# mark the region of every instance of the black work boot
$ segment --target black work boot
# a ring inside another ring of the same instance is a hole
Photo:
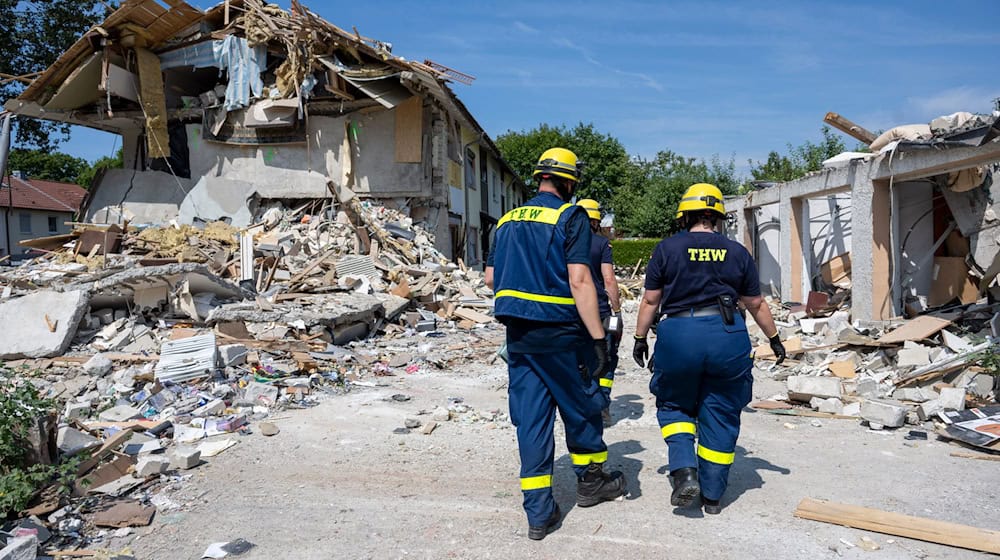
[[[670,481],[673,488],[670,501],[671,505],[677,507],[688,507],[701,492],[697,474],[697,469],[692,467],[678,469],[670,473]]]
[[[547,534],[557,529],[561,521],[561,512],[557,504],[553,513],[547,521],[541,526],[529,526],[528,535],[529,539],[534,540],[543,540]]]
[[[613,500],[625,494],[626,488],[626,482],[620,470],[609,473],[604,472],[602,463],[592,463],[588,467],[583,477],[578,480],[577,497],[577,505],[581,507],[590,507],[605,501]]]
[[[704,510],[706,514],[710,514],[715,515],[720,514],[722,510],[721,500],[713,500],[706,498],[703,495],[701,498]]]

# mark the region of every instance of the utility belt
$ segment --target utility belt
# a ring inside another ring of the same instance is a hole
[[[735,300],[730,295],[723,295],[718,297],[717,304],[697,308],[693,308],[672,314],[662,313],[659,319],[673,318],[721,316],[725,325],[733,325],[735,322],[735,315],[737,308]]]

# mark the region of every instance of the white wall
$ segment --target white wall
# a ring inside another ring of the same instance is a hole
[[[898,231],[894,232],[894,244],[900,248],[899,272],[894,276],[901,285],[902,293],[914,296],[927,296],[931,289],[933,270],[933,258],[928,256],[932,250],[934,242],[933,186],[928,181],[918,182],[900,183],[893,185],[893,193],[898,211]]]
[[[779,204],[775,203],[758,208],[754,210],[758,241],[755,256],[758,267],[762,293],[766,295],[780,296],[781,290],[780,227],[778,221]]]

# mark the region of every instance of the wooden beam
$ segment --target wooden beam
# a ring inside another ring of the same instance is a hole
[[[967,549],[1000,554],[1000,532],[953,523],[895,513],[874,509],[808,498],[804,498],[793,513],[797,517],[898,536]]]
[[[871,144],[876,138],[875,134],[835,112],[828,112],[824,118],[824,122],[846,134],[866,144]]]

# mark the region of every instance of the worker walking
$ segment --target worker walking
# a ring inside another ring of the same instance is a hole
[[[786,355],[769,308],[761,296],[756,265],[746,248],[716,232],[716,227],[725,217],[722,193],[715,185],[701,183],[690,186],[681,199],[676,217],[684,231],[659,242],[647,267],[636,329],[633,357],[642,368],[650,352],[645,336],[657,314],[662,317],[657,327],[650,389],[656,399],[657,417],[668,451],[673,506],[684,507],[692,504],[700,494],[705,513],[720,514],[730,466],[734,461],[742,408],[751,401],[752,370],[751,346],[744,318],[736,306],[739,300],[767,336],[779,364]]]
[[[600,412],[607,403],[597,384],[607,367],[608,353],[597,304],[597,295],[588,265],[591,237],[585,210],[569,203],[581,175],[576,154],[563,148],[551,148],[542,154],[533,172],[540,192],[523,206],[506,213],[497,224],[494,249],[488,259],[485,277],[487,285],[495,290],[495,316],[506,326],[511,420],[516,427],[521,466],[520,479],[530,538],[539,541],[558,526],[562,515],[552,495],[555,414],[558,410],[565,426],[566,442],[577,478],[577,506],[586,507],[617,498],[625,493],[625,480],[620,472],[605,473],[603,465],[608,459]]]
[[[607,237],[600,234],[600,204],[594,199],[582,199],[576,204],[586,209],[590,222],[592,237],[590,256],[590,265],[592,277],[597,290],[599,311],[608,346],[609,360],[609,367],[599,381],[601,389],[610,402],[610,395],[618,362],[618,352],[623,330],[620,307],[620,293],[614,270],[614,264],[610,242]],[[609,406],[602,409],[602,418],[605,428],[612,424]]]

